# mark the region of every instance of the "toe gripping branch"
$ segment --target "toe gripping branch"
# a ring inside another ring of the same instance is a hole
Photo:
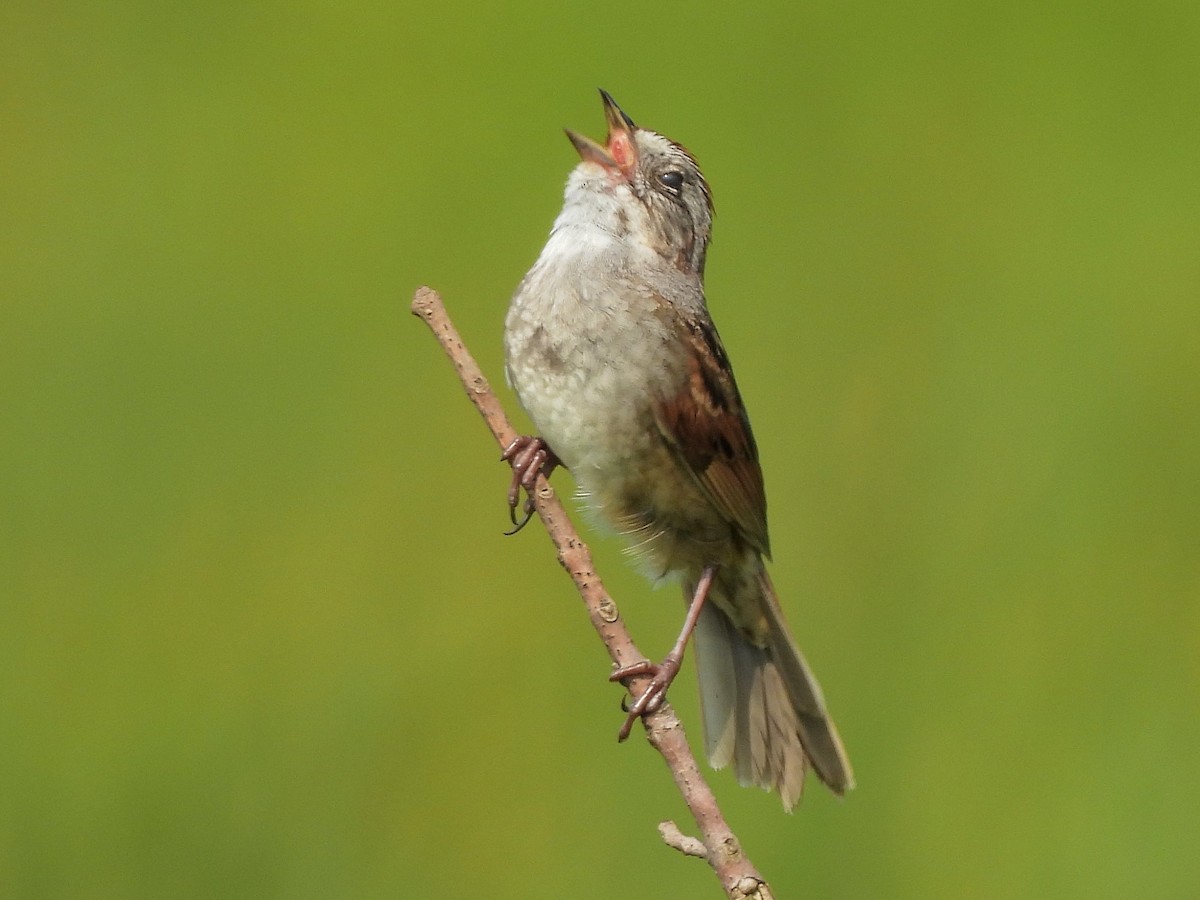
[[[513,474],[507,497],[510,520],[514,527],[505,534],[513,535],[520,531],[531,519],[535,510],[533,495],[539,473],[548,478],[560,462],[553,452],[542,438],[534,436],[519,436],[506,447],[500,459],[511,463]],[[520,502],[520,492],[523,487],[526,493],[522,519],[518,521],[516,510]]]
[[[703,608],[717,571],[718,566],[707,566],[703,571],[694,591],[684,623],[676,642],[660,664],[656,665],[646,660],[616,669],[610,676],[610,681],[623,681],[628,678],[643,675],[652,675],[650,683],[627,710],[628,715],[618,734],[618,741],[623,743],[629,736],[634,723],[638,718],[653,713],[661,707],[666,698],[666,693],[681,667],[685,649]]]

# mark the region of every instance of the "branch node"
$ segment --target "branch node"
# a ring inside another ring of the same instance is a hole
[[[754,876],[743,876],[734,886],[732,896],[751,898],[751,900],[770,900],[773,896],[767,884]]]
[[[614,601],[606,594],[600,600],[597,609],[598,614],[601,619],[610,624],[616,622],[619,617],[619,611]]]

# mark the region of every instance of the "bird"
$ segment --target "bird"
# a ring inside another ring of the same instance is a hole
[[[506,377],[539,434],[518,437],[504,452],[514,471],[508,499],[513,522],[521,488],[531,492],[538,477],[561,465],[571,472],[584,504],[597,519],[623,534],[650,579],[679,578],[688,608],[678,640],[660,664],[644,662],[616,670],[613,680],[649,673],[651,683],[633,702],[619,738],[627,737],[635,720],[660,708],[691,640],[697,668],[706,754],[713,767],[731,766],[739,783],[776,791],[789,812],[799,803],[809,769],[839,797],[854,786],[854,774],[817,682],[791,634],[764,562],[770,557],[765,490],[756,443],[732,367],[707,307],[703,279],[714,211],[711,191],[695,158],[683,145],[635,124],[606,91],[600,90],[608,132],[603,143],[566,129],[580,160],[567,179],[563,204],[540,254],[511,297],[504,328]],[[534,507],[526,500],[526,522]]]

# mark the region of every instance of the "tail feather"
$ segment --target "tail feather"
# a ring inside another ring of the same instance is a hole
[[[713,588],[716,592],[702,612],[692,639],[700,687],[707,756],[715,768],[731,764],[740,783],[778,791],[786,809],[791,810],[801,798],[807,769],[811,768],[837,795],[854,786],[852,771],[834,724],[826,712],[821,690],[788,631],[768,577],[760,562],[752,578],[718,578]],[[748,628],[738,626],[725,610],[735,610],[740,621],[757,621],[755,640],[747,636]]]

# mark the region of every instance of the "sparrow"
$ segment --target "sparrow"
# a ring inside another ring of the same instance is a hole
[[[838,796],[854,785],[851,767],[818,685],[790,633],[763,561],[770,556],[764,484],[754,437],[728,357],[706,306],[704,272],[714,210],[711,191],[693,155],[680,144],[633,123],[607,92],[601,91],[608,132],[604,144],[566,130],[581,160],[567,179],[563,205],[540,256],[516,289],[507,313],[504,337],[507,377],[540,436],[519,438],[504,452],[514,471],[508,502],[514,518],[520,492],[560,465],[569,469],[589,510],[626,537],[651,579],[679,578],[688,607],[680,637],[660,665],[645,662],[614,671],[614,681],[650,673],[651,684],[633,703],[619,737],[625,738],[636,719],[660,707],[691,639],[697,666],[706,753],[713,767],[731,765],[740,783],[776,791],[789,812],[799,802],[809,768]]]

